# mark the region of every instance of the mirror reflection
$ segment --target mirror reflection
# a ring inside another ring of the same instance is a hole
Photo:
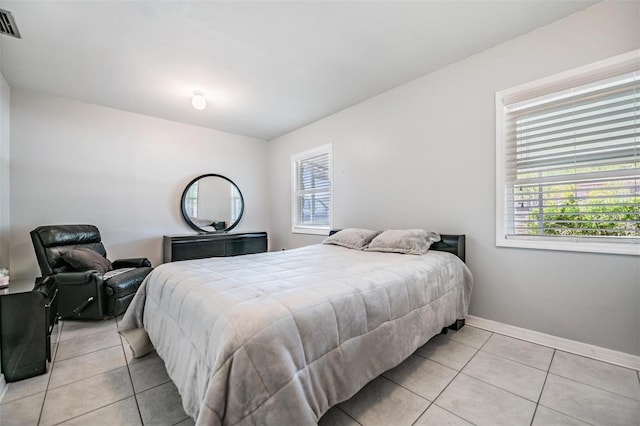
[[[229,179],[221,175],[213,174],[206,174],[198,177],[190,182],[183,193],[181,203],[183,217],[191,227],[201,232],[216,232],[227,231],[235,227],[242,216],[244,208],[243,197],[237,185]]]

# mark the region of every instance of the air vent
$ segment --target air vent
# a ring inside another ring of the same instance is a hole
[[[14,19],[11,12],[0,9],[0,34],[3,34],[17,38],[21,38],[21,37]]]

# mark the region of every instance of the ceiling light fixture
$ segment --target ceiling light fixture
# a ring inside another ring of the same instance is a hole
[[[200,110],[204,110],[206,107],[206,99],[203,92],[201,91],[194,91],[193,93],[192,104],[195,109]]]

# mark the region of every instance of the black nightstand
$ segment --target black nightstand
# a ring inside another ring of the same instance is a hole
[[[10,284],[8,293],[0,295],[0,352],[2,372],[7,382],[12,382],[43,374],[47,371],[47,360],[51,361],[51,350],[50,337],[55,321],[55,308],[51,310],[51,305],[55,303],[56,290],[55,283],[44,283],[37,281],[34,290],[13,292]]]

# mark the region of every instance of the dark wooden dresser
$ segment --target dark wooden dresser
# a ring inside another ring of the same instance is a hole
[[[246,233],[218,233],[187,235],[163,236],[163,262],[167,262],[214,257],[221,257],[266,252],[268,247],[267,232],[248,232]]]

